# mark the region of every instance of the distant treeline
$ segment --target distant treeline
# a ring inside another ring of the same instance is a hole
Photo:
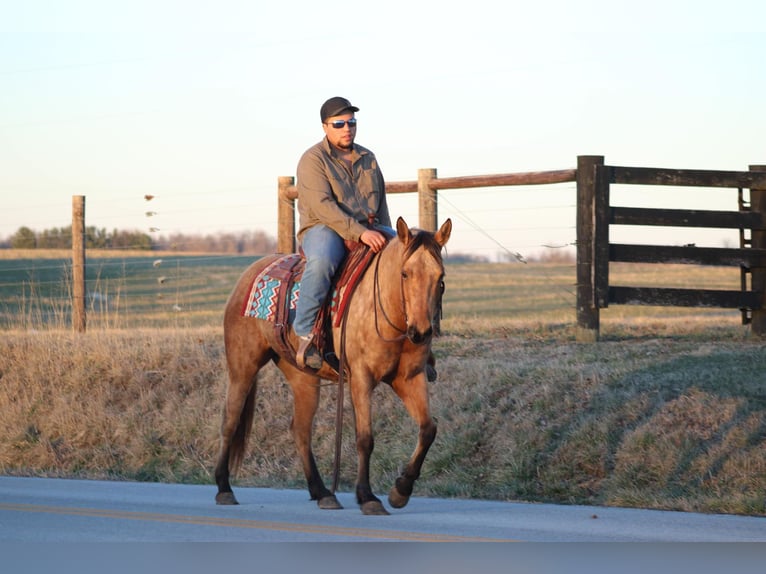
[[[276,240],[264,232],[259,230],[235,233],[220,233],[208,235],[188,235],[180,233],[163,236],[152,235],[139,231],[114,230],[110,232],[105,229],[92,226],[85,228],[85,237],[86,249],[103,249],[187,252],[233,254],[265,254],[277,252]],[[72,249],[72,231],[70,226],[36,232],[27,227],[21,227],[9,238],[0,238],[0,249]],[[548,249],[539,253],[525,256],[509,252],[497,253],[498,262],[513,262],[573,263],[575,259],[573,252],[560,249]],[[486,256],[469,253],[447,253],[446,259],[451,263],[487,263],[491,260]]]
[[[257,254],[271,253],[276,251],[276,240],[262,231],[257,230],[237,233],[221,233],[210,235],[188,235],[180,233],[163,236],[154,236],[140,231],[108,230],[91,226],[85,228],[85,241],[86,249],[113,249],[159,251],[164,251]],[[68,226],[48,229],[38,232],[26,227],[21,227],[7,239],[0,240],[0,248],[31,249],[72,249],[72,227]]]

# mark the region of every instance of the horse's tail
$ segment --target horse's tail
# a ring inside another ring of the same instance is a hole
[[[235,474],[241,465],[246,451],[247,439],[252,429],[254,417],[255,403],[257,384],[254,382],[251,386],[242,409],[237,427],[230,443],[229,460],[229,469],[230,473]]]

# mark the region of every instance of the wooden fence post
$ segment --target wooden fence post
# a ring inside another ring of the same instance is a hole
[[[72,196],[72,324],[75,331],[81,333],[86,332],[86,313],[85,266],[85,196]]]
[[[596,327],[600,332],[600,309],[607,308],[608,304],[609,284],[609,261],[610,257],[609,238],[610,214],[610,175],[609,168],[599,163],[595,167],[594,194],[594,201],[592,266],[593,272],[591,276],[593,283],[595,308],[598,315]]]
[[[576,181],[577,191],[577,232],[576,267],[577,289],[577,318],[576,341],[585,343],[598,341],[599,335],[599,308],[596,300],[595,283],[595,263],[594,259],[595,241],[594,228],[595,206],[595,177],[596,165],[604,165],[604,156],[578,156]]]
[[[751,267],[751,287],[753,291],[760,292],[760,309],[754,309],[752,312],[751,333],[760,336],[766,335],[766,268],[760,267]],[[766,221],[766,189],[750,189],[750,197],[751,211],[761,214],[762,218]],[[751,235],[751,248],[766,249],[766,229],[753,229]],[[766,172],[766,165],[749,165],[749,171]]]
[[[277,249],[278,253],[283,253],[287,254],[296,252],[295,207],[295,200],[288,196],[287,189],[294,185],[295,178],[292,176],[280,176],[278,179],[278,234]]]
[[[437,190],[431,188],[429,184],[431,180],[436,179],[437,175],[437,170],[432,168],[418,169],[418,190],[419,212],[419,227],[426,231],[435,232],[438,228],[437,205]]]

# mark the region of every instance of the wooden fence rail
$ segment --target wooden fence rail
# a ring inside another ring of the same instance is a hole
[[[540,185],[574,182],[576,177],[576,169],[563,170],[442,178],[438,178],[436,168],[418,169],[418,179],[414,181],[386,182],[386,193],[417,193],[419,208],[419,227],[429,231],[438,230],[437,211],[437,190],[501,186]],[[293,176],[281,176],[278,181],[278,252],[291,253],[296,250],[295,237],[295,201],[298,195]]]

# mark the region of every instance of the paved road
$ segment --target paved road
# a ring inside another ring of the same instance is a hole
[[[413,498],[408,506],[385,517],[362,516],[351,494],[340,493],[339,499],[346,509],[338,511],[320,511],[304,491],[251,488],[235,489],[241,505],[223,508],[214,504],[215,486],[0,477],[0,541],[53,542],[119,542],[132,541],[285,542],[370,541],[463,542],[494,541],[551,542],[766,542],[766,518],[596,507],[480,501]]]

